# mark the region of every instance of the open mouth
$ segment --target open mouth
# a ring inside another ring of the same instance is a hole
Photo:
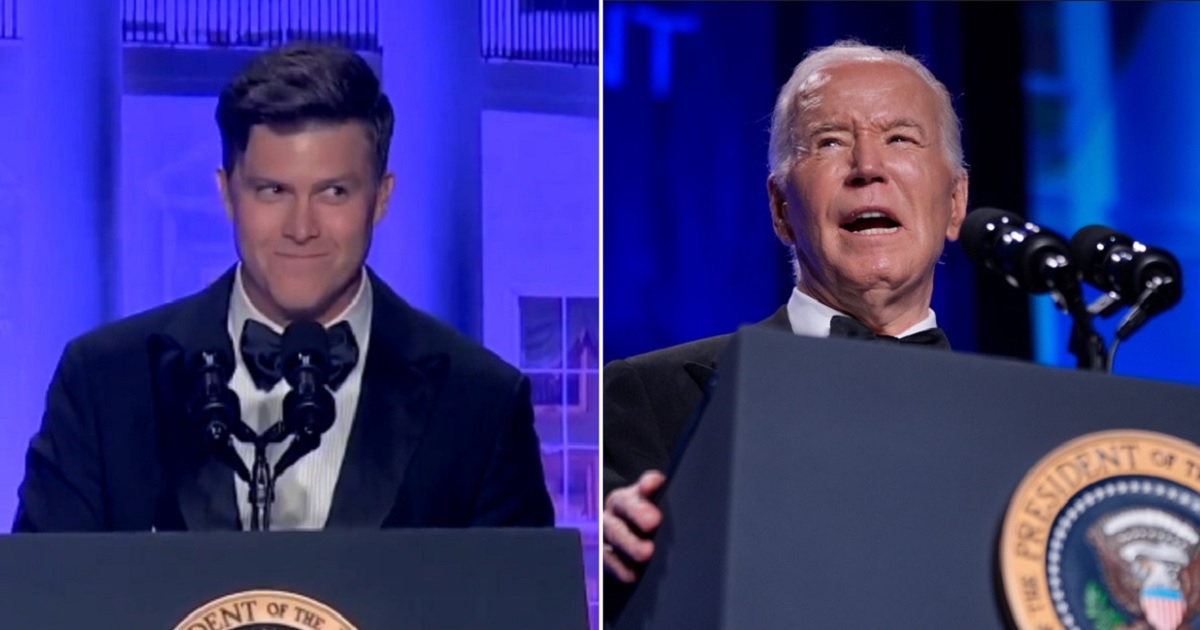
[[[840,225],[841,228],[850,232],[861,235],[884,235],[894,233],[900,228],[900,224],[882,211],[867,211],[853,215],[850,220]]]

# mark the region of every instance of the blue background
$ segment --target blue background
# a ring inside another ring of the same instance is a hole
[[[971,208],[993,206],[1016,212],[1068,237],[1090,223],[1108,224],[1144,242],[1172,250],[1184,266],[1185,300],[1119,348],[1115,373],[1190,383],[1200,382],[1194,357],[1200,338],[1189,324],[1196,319],[1197,300],[1185,290],[1200,264],[1195,205],[1200,201],[1200,80],[1200,6],[1189,3],[623,3],[606,4],[604,86],[604,361],[735,329],[767,317],[787,300],[792,280],[787,254],[771,231],[765,184],[770,113],[778,90],[807,50],[849,37],[908,51],[922,59],[949,88],[963,124],[964,150],[971,174]],[[970,265],[957,243],[948,245],[937,274],[933,306],[955,349],[1022,358],[1072,369],[1076,359],[1066,351],[1068,323],[1046,296],[1027,297]],[[1109,338],[1116,320],[1100,323]]]

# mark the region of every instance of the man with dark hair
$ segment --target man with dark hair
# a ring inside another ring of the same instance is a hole
[[[224,153],[216,181],[235,232],[239,263],[200,293],[97,329],[68,343],[51,384],[42,425],[30,444],[14,531],[208,530],[250,527],[249,485],[209,452],[199,427],[188,417],[186,401],[195,380],[189,357],[206,350],[231,358],[228,385],[236,395],[243,423],[261,436],[279,420],[290,386],[280,373],[280,336],[291,322],[318,322],[325,327],[331,350],[329,385],[336,417],[317,448],[279,476],[270,516],[272,529],[504,526],[552,526],[554,513],[544,482],[527,378],[493,354],[405,302],[364,265],[375,224],[383,218],[394,181],[386,166],[394,113],[372,69],[354,53],[319,45],[291,45],[259,56],[221,92],[216,114]],[[255,449],[239,440],[235,453],[250,468]],[[266,458],[276,463],[290,442],[269,445]]]

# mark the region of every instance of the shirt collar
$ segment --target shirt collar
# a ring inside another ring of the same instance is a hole
[[[265,316],[251,301],[245,290],[242,275],[242,264],[238,263],[233,285],[228,318],[229,332],[236,346],[246,321],[252,319],[267,326],[278,334],[283,334],[283,327]],[[348,321],[360,346],[365,346],[370,327],[373,299],[373,291],[370,280],[364,269],[360,271],[362,278],[358,290],[350,304],[336,317],[326,324],[327,328],[343,321]]]
[[[794,287],[787,305],[787,313],[793,334],[817,337],[828,337],[830,332],[830,323],[833,317],[837,315],[849,316],[820,302]],[[926,317],[913,326],[901,333],[898,337],[903,337],[937,327],[936,315],[931,308]]]

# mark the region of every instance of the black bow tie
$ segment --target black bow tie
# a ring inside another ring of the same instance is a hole
[[[880,341],[906,345],[919,345],[940,348],[950,348],[950,343],[941,328],[935,328],[926,330],[901,338],[875,334],[863,324],[857,320],[846,316],[836,315],[831,320],[830,337],[836,337],[854,339],[862,339],[872,341]]]
[[[280,352],[281,336],[262,323],[247,319],[240,340],[240,349],[243,360],[257,388],[264,391],[270,391],[283,377]],[[348,322],[343,321],[327,329],[330,347],[330,370],[327,383],[331,389],[336,391],[354,368],[359,358],[359,351],[355,337]]]

